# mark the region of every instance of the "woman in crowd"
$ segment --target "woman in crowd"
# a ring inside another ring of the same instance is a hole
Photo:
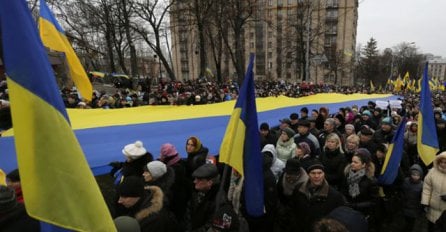
[[[187,139],[186,145],[187,159],[187,174],[190,178],[192,174],[198,167],[199,167],[206,163],[207,156],[209,151],[207,147],[203,146],[201,142],[198,137],[192,136]]]
[[[341,186],[343,178],[343,172],[345,165],[346,167],[346,162],[344,154],[341,146],[341,142],[339,136],[335,133],[330,133],[327,137],[323,151],[321,155],[320,159],[325,168],[326,179],[331,186],[337,189]]]
[[[296,145],[294,142],[293,136],[295,135],[294,131],[290,128],[286,128],[282,129],[281,134],[277,142],[276,147],[277,154],[277,158],[286,163],[286,161],[294,156]]]

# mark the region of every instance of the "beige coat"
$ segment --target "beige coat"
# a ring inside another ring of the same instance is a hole
[[[442,169],[438,164],[440,159],[446,159],[446,152],[443,152],[437,156],[433,163],[433,167],[428,173],[424,181],[421,204],[429,206],[429,210],[426,214],[427,219],[434,224],[441,215],[444,210],[446,210],[446,201],[441,200],[440,196],[446,194],[446,169]]]

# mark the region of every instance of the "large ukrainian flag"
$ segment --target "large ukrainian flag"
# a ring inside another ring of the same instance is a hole
[[[112,219],[97,184],[87,163],[82,150],[71,128],[46,52],[38,35],[36,25],[24,0],[0,0],[0,17],[4,62],[8,76],[7,82],[9,89],[11,108],[15,134],[15,142],[22,185],[27,212],[34,218],[61,227],[77,231],[116,231]]]
[[[429,86],[428,67],[428,63],[426,62],[421,84],[420,103],[420,107],[418,117],[417,147],[418,153],[425,165],[428,165],[432,163],[439,149],[438,139],[437,135],[432,103],[432,95]]]
[[[254,55],[251,54],[248,68],[236,103],[228,124],[226,130],[220,149],[220,161],[229,165],[244,177],[244,197],[246,204],[246,208],[249,215],[255,217],[263,215],[264,211],[263,175],[263,170],[262,166],[263,160],[260,148],[260,139],[259,135],[257,114],[255,98],[255,89],[253,71]]]
[[[406,117],[400,123],[396,132],[388,148],[383,166],[379,177],[378,178],[378,183],[385,185],[392,185],[395,180],[397,176],[401,160],[403,155],[404,139],[404,135],[406,123]]]
[[[91,102],[92,94],[92,86],[86,73],[82,65],[68,40],[66,36],[64,31],[57,21],[45,2],[45,0],[40,0],[40,6],[39,29],[40,36],[42,41],[45,46],[53,50],[65,53],[71,77],[80,93],[82,97]]]

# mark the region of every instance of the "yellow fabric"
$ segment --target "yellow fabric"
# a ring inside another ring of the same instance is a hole
[[[418,113],[418,124],[417,143],[417,150],[420,157],[424,163],[426,165],[430,165],[435,159],[436,155],[439,150],[432,147],[426,145],[422,143],[422,133],[419,133],[423,131],[423,118],[422,113]]]
[[[0,185],[6,185],[6,175],[2,169],[0,169]]]
[[[53,50],[65,53],[69,68],[71,77],[82,97],[86,99],[87,101],[91,101],[93,88],[87,75],[82,65],[73,49],[65,35],[61,34],[55,27],[52,23],[41,17],[39,19],[39,31],[43,44]]]
[[[12,116],[16,134],[15,139],[18,165],[20,172],[22,186],[27,212],[32,217],[58,226],[78,231],[116,231],[115,227],[108,209],[93,175],[83,154],[82,150],[67,121],[59,111],[9,78],[8,85],[10,92],[10,99],[12,107]]]
[[[375,91],[375,87],[372,81],[370,79],[370,89],[372,92]]]
[[[388,162],[389,164],[390,157],[392,154],[393,149],[394,145],[393,143],[390,143],[386,153],[385,159],[383,164],[382,169],[380,174],[383,175],[387,168]]]
[[[143,123],[169,121],[176,120],[197,118],[204,117],[221,116],[230,115],[234,108],[235,100],[221,103],[203,105],[187,106],[145,106],[129,108],[104,110],[105,109],[67,109],[69,116],[73,130],[121,125],[127,125]],[[324,93],[305,97],[295,98],[291,98],[283,96],[276,97],[258,98],[256,100],[257,111],[262,112],[286,107],[303,105],[308,104],[323,104],[336,103],[355,100],[381,98],[388,97],[392,94],[349,94],[349,95],[334,93]],[[1,135],[5,137],[13,135],[13,130],[8,130]]]
[[[233,113],[228,124],[220,149],[220,154],[219,161],[225,163],[229,165],[237,171],[240,175],[244,176],[243,161],[244,153],[243,155],[245,140],[245,135],[246,127],[243,121],[240,119],[241,109],[236,108]]]

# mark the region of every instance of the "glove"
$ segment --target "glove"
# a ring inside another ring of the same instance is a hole
[[[113,161],[115,162],[110,162],[108,165],[112,167],[111,172],[110,170],[110,175],[113,177],[116,172],[120,169],[122,168],[122,163],[118,161]]]

